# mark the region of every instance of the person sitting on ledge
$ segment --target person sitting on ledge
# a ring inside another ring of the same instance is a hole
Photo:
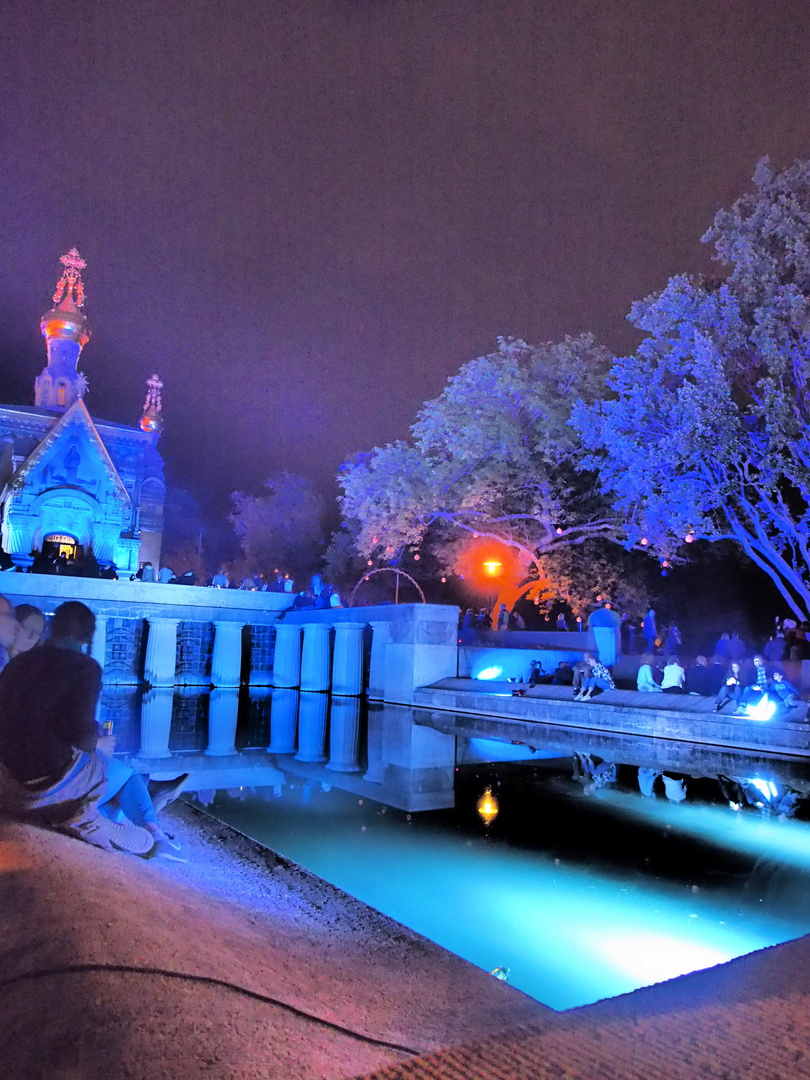
[[[82,652],[92,639],[96,622],[92,612],[84,605],[74,601],[60,605],[52,619],[50,640],[41,647],[23,653],[10,660],[0,675],[0,760],[4,774],[0,783],[0,806],[7,813],[61,831],[111,851],[114,839],[124,849],[143,854],[154,846],[148,830],[114,825],[98,812],[107,784],[107,764],[97,749],[100,740],[94,713],[101,688],[101,670],[97,662]]]
[[[641,663],[638,671],[637,680],[637,690],[640,692],[647,692],[658,693],[662,692],[662,688],[654,678],[653,667],[655,660],[654,656],[650,653],[645,653],[641,658]]]
[[[785,677],[783,672],[778,669],[773,672],[773,680],[768,691],[768,696],[776,703],[778,712],[786,712],[791,711],[800,705],[800,696],[797,690]]]
[[[738,708],[741,702],[743,687],[742,682],[741,665],[737,662],[732,662],[729,667],[725,681],[717,695],[714,708],[714,712],[720,712],[729,701],[733,700]]]
[[[581,689],[575,696],[575,700],[590,700],[593,694],[594,689],[598,688],[602,691],[609,690],[615,690],[615,685],[610,673],[606,667],[589,654],[586,654],[586,660],[591,672],[584,677]]]
[[[687,693],[707,697],[712,696],[711,678],[708,660],[705,656],[698,654],[693,665],[686,670],[686,682],[685,686]]]
[[[671,694],[686,694],[684,686],[685,680],[685,673],[684,668],[680,665],[678,657],[675,653],[669,656],[664,668],[661,688],[664,693]]]
[[[573,666],[572,673],[572,682],[571,684],[576,695],[582,691],[582,685],[585,679],[590,673],[590,662],[594,659],[591,653],[585,652],[581,660],[576,661]]]
[[[761,701],[768,693],[770,682],[769,674],[766,668],[764,658],[760,653],[753,656],[754,672],[754,681],[743,690],[741,701],[738,704],[738,712],[745,714],[749,705],[754,705]]]
[[[0,677],[0,809],[14,816],[54,829],[106,849],[120,849],[143,855],[154,852],[155,838],[151,829],[111,820],[101,812],[101,805],[112,796],[108,774],[113,743],[111,738],[100,738],[95,716],[101,685],[101,670],[97,662],[82,651],[92,642],[96,617],[83,603],[73,601],[60,605],[52,618],[50,640],[40,647],[21,652],[8,663]]]
[[[574,673],[569,661],[561,660],[558,664],[552,676],[552,684],[557,685],[572,686],[574,679]]]

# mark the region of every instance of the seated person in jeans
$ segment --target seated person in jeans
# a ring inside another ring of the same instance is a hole
[[[790,711],[800,704],[799,694],[795,687],[787,680],[781,670],[774,670],[773,679],[768,692],[770,698],[776,703],[778,711],[785,712]]]
[[[754,681],[744,689],[742,697],[742,705],[756,704],[768,691],[770,682],[763,655],[758,654],[753,657],[754,669]]]
[[[721,711],[728,702],[733,700],[738,707],[741,701],[743,688],[742,682],[741,665],[735,661],[730,664],[725,681],[717,695],[714,709],[715,713]]]
[[[606,667],[589,654],[586,654],[586,661],[591,671],[583,679],[581,689],[575,696],[575,700],[590,700],[593,694],[594,689],[607,690],[615,690],[615,685],[609,672]]]
[[[582,684],[585,678],[590,675],[590,664],[595,660],[591,653],[584,652],[582,660],[574,662],[572,684],[575,693],[579,693],[582,689]]]
[[[101,669],[95,660],[83,654],[83,648],[91,643],[95,627],[95,615],[80,602],[67,602],[58,608],[51,621],[51,638],[45,645],[18,653],[0,674],[0,763],[4,767],[0,793],[0,807],[9,813],[70,834],[102,848],[118,847],[138,854],[155,853],[156,840],[169,842],[158,826],[153,804],[140,777],[110,756],[114,743],[111,737],[100,739],[95,714],[101,683]],[[122,808],[137,824],[119,823],[104,815],[102,806],[114,797],[122,798]],[[179,781],[160,785],[164,803]]]
[[[70,834],[102,848],[111,849],[114,835],[130,850],[146,854],[154,846],[151,834],[143,828],[115,826],[100,815],[99,808],[107,787],[107,764],[97,749],[99,735],[95,712],[101,686],[101,667],[82,651],[93,639],[95,615],[82,603],[68,601],[57,609],[51,623],[51,638],[46,644],[22,653],[10,660],[0,675],[0,762],[3,767],[0,802],[6,812]]]

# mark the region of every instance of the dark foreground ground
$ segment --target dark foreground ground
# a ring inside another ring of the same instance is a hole
[[[810,938],[791,942],[712,969],[565,1014],[554,1013],[189,806],[174,804],[165,821],[184,844],[189,864],[157,863],[110,855],[63,837],[15,825],[0,826],[0,1075],[4,1080],[126,1078],[161,1080],[380,1077],[389,1080],[507,1080],[554,1077],[810,1078]]]

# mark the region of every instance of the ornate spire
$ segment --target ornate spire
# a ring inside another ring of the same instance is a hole
[[[141,429],[148,432],[159,433],[162,427],[162,419],[161,415],[162,407],[161,391],[164,384],[155,372],[147,381],[147,392],[144,405],[143,414],[139,423]]]
[[[41,331],[47,342],[48,362],[35,383],[35,402],[37,406],[56,411],[66,411],[77,398],[82,398],[87,389],[87,380],[76,368],[83,347],[90,339],[90,330],[84,313],[80,310],[85,298],[81,272],[87,265],[75,248],[59,258],[64,268],[53,297],[54,307],[43,315],[40,321]]]
[[[84,303],[84,285],[81,278],[81,271],[86,268],[86,263],[77,250],[74,246],[68,253],[61,256],[60,261],[65,268],[58,282],[53,298],[54,304],[70,305],[81,309]]]

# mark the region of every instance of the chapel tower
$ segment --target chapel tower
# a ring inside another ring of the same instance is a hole
[[[87,388],[87,379],[77,368],[79,357],[90,336],[89,326],[81,309],[84,302],[84,287],[80,273],[87,265],[75,248],[59,258],[64,268],[53,297],[54,307],[41,317],[40,327],[47,344],[48,363],[35,382],[35,406],[64,413],[79,399],[83,398]]]

